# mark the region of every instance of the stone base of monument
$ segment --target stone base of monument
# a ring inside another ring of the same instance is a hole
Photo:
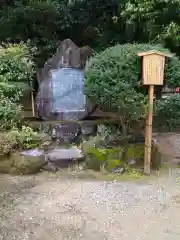
[[[62,144],[67,144],[73,142],[73,141],[81,130],[79,124],[75,123],[69,123],[67,124],[63,123],[65,124],[60,124],[55,127],[56,131],[56,139]]]
[[[83,122],[79,125],[81,126],[81,131],[82,135],[94,135],[92,134],[96,133],[96,129],[97,127],[95,123],[87,122]]]

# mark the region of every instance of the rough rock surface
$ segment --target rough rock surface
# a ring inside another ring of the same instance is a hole
[[[53,163],[48,161],[46,164],[46,165],[43,166],[42,170],[50,172],[54,172],[54,173],[58,171],[58,167],[54,164]]]
[[[9,156],[6,157],[0,161],[0,172],[2,173],[21,174],[28,174],[35,173],[39,172],[42,167],[45,163],[45,159],[43,153],[44,152],[37,149],[33,149],[35,150],[29,150],[21,152],[16,151],[18,152],[13,153]]]
[[[57,49],[56,54],[44,64],[44,68],[38,71],[38,75],[39,87],[36,99],[36,108],[37,116],[45,120],[75,120],[82,119],[90,114],[93,108],[94,107],[83,101],[85,100],[83,91],[84,79],[84,75],[83,71],[85,64],[87,60],[92,54],[92,50],[88,47],[82,49],[77,46],[69,39],[65,39],[60,45]],[[56,85],[61,89],[58,93],[60,107],[57,112],[53,107],[55,98],[58,98],[54,94],[53,87],[56,81],[53,75],[54,70],[58,74],[58,79],[62,85]],[[79,105],[69,111],[68,105],[73,103],[82,95],[83,102],[79,100]],[[71,98],[67,101],[69,102],[64,101],[68,96]],[[80,111],[83,103],[83,111]],[[63,73],[64,70],[67,73]],[[72,95],[73,92],[76,95]],[[78,96],[77,98],[73,96]],[[65,79],[65,82],[62,80]],[[66,109],[64,112],[64,108]]]
[[[65,149],[62,148],[54,149],[50,151],[46,155],[49,161],[60,167],[62,166],[66,166],[70,164],[74,161],[81,159],[84,157],[81,151],[76,147],[73,147]]]
[[[69,39],[65,39],[60,45],[57,49],[55,55],[45,63],[43,69],[39,70],[37,75],[38,77],[39,87],[36,98],[36,116],[44,120],[59,120],[63,121],[65,120],[72,121],[70,120],[76,121],[84,118],[90,115],[94,108],[92,105],[87,102],[84,93],[84,68],[87,60],[92,54],[92,50],[88,47],[80,48],[74,43]],[[79,127],[77,123],[74,122],[70,123],[65,124],[60,124],[57,130],[60,139],[69,140],[70,143],[79,132]]]

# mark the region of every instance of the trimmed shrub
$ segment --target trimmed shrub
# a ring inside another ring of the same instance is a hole
[[[87,96],[92,103],[97,103],[104,111],[115,112],[119,120],[120,130],[122,134],[122,138],[127,139],[134,131],[134,126],[137,122],[142,124],[147,114],[147,88],[142,85],[140,80],[141,76],[141,63],[140,58],[136,55],[140,52],[156,49],[160,51],[169,53],[169,51],[161,46],[157,45],[143,44],[126,44],[124,45],[119,45],[109,48],[92,58],[87,65],[85,77],[85,91]],[[167,61],[165,68],[165,81],[167,85],[171,87],[180,86],[180,60],[175,56]]]
[[[137,55],[137,53],[154,49],[164,52],[169,53],[169,51],[161,46],[157,45],[143,44],[127,44],[123,45],[117,45],[113,47],[108,48],[104,51],[92,58],[87,65],[86,70],[86,93],[90,100],[94,102],[98,102],[105,106],[110,107],[109,102],[112,96],[117,98],[119,93],[122,91],[122,84],[128,84],[130,88],[133,88],[143,93],[145,88],[140,86],[141,70],[141,63],[140,59]],[[166,63],[165,70],[165,81],[167,85],[171,87],[175,87],[180,85],[180,60],[174,56]],[[105,92],[106,96],[102,97]]]

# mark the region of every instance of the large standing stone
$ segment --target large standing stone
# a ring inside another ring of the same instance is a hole
[[[36,100],[36,104],[37,116],[45,120],[81,120],[88,116],[92,112],[93,108],[92,106],[87,104],[86,99],[84,93],[84,70],[85,64],[87,60],[91,55],[92,51],[89,47],[85,47],[81,48],[77,47],[71,40],[67,39],[62,42],[58,48],[56,54],[50,59],[45,63],[44,68],[40,70],[38,76],[39,84],[39,88]],[[66,129],[66,133],[69,131],[73,135],[71,139],[78,133],[79,129],[76,123],[74,123],[74,128],[71,123]],[[62,135],[64,127],[62,125],[59,129],[61,135]]]
[[[38,71],[38,77],[39,87],[36,102],[37,115],[45,120],[77,120],[82,119],[87,116],[92,110],[92,106],[87,105],[84,93],[84,67],[87,60],[91,55],[92,50],[88,47],[84,48],[78,48],[71,40],[67,39],[62,42],[58,48],[56,54],[50,59],[45,63],[44,68]]]

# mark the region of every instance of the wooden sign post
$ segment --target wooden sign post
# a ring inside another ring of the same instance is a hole
[[[142,58],[142,73],[143,85],[147,85],[149,86],[148,93],[148,114],[146,122],[145,144],[144,159],[144,173],[149,175],[150,174],[151,166],[151,157],[152,137],[152,130],[153,110],[154,89],[154,85],[163,85],[164,75],[165,57],[171,57],[172,55],[161,52],[155,50],[151,50],[153,51],[142,52],[137,55]]]
[[[31,100],[32,110],[32,114],[34,118],[35,116],[35,109],[34,96],[33,89],[31,92]]]

